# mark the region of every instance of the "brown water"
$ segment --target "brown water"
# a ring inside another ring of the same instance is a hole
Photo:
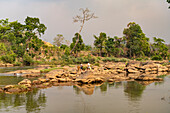
[[[83,86],[79,87],[75,86],[54,86],[50,88],[46,89],[38,90],[34,90],[33,92],[29,92],[25,94],[3,94],[5,93],[0,94],[0,113],[170,113],[170,76],[166,76],[164,79],[164,82],[158,83],[160,82],[153,82],[146,86],[141,84],[145,83],[131,82],[121,82],[109,84],[110,83],[105,83],[100,86]]]

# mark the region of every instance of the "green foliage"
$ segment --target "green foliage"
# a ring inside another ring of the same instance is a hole
[[[100,56],[102,56],[102,49],[104,48],[105,42],[107,38],[106,33],[102,33],[102,31],[99,36],[100,37],[98,37],[94,35],[95,40],[94,43],[95,47],[98,48],[99,48],[100,52]]]
[[[106,44],[105,48],[106,50],[109,55],[113,55],[115,51],[115,45],[114,38],[107,37],[109,38],[106,40],[105,46]]]
[[[154,54],[157,55],[161,56],[163,59],[167,59],[165,58],[168,57],[168,47],[164,44],[165,42],[163,39],[154,37],[153,40],[154,38],[154,42],[152,46],[153,48]]]
[[[3,20],[0,20],[0,51],[1,55],[4,55],[6,56],[3,56],[3,60],[7,61],[12,63],[13,61],[11,57],[10,54],[15,53],[15,57],[22,58],[26,51],[26,48],[32,49],[34,52],[39,51],[40,47],[42,47],[44,43],[43,43],[41,39],[38,38],[37,34],[37,32],[40,37],[43,33],[44,35],[45,30],[47,29],[44,24],[41,24],[38,18],[27,17],[24,22],[26,23],[22,24],[17,21],[11,22],[8,21],[8,19]],[[35,56],[33,53],[29,54],[33,57]],[[12,51],[12,53],[10,53],[7,51]],[[9,55],[5,55],[7,54],[8,53]],[[14,57],[13,59],[15,59]]]
[[[106,57],[101,60],[104,62],[125,62],[129,61],[129,60],[125,58],[120,58],[110,57]]]
[[[153,56],[152,56],[151,60],[159,60],[157,61],[161,60],[160,61],[164,59],[159,55],[155,55]]]
[[[72,42],[73,41],[70,46],[70,47],[72,50],[75,45],[78,38],[78,34],[79,36],[79,40],[74,50],[74,53],[77,54],[79,54],[77,53],[84,49],[85,45],[83,42],[83,39],[82,39],[80,34],[76,33],[74,38],[73,36]]]
[[[90,51],[92,49],[91,45],[85,45],[84,51],[85,50],[86,51]]]
[[[55,67],[53,68],[40,70],[41,73],[47,73],[53,70],[60,69],[64,69],[61,67]]]
[[[131,22],[127,25],[128,27],[129,28],[125,28],[123,32],[124,36],[125,34],[126,40],[126,46],[128,49],[127,53],[128,57],[132,58],[130,57],[134,56],[133,57],[137,56],[139,57],[143,55],[147,55],[148,56],[150,52],[149,40],[150,39],[146,37],[142,30],[140,26],[134,22],[131,23]]]
[[[33,62],[33,61],[32,57],[27,54],[24,54],[23,57],[23,64],[28,66],[32,64]]]
[[[62,48],[64,50],[67,48],[69,48],[67,45],[63,44],[59,47]]]
[[[144,59],[142,58],[136,58],[137,61],[142,61]]]
[[[1,56],[1,60],[6,63],[13,63],[15,61],[16,55],[14,54],[6,54],[8,55],[3,55]]]
[[[16,62],[15,61],[14,66],[21,66],[23,64],[20,62]]]

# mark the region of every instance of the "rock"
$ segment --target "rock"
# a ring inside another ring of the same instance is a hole
[[[109,70],[113,68],[114,66],[115,65],[107,64],[106,63],[105,68]]]
[[[40,75],[34,73],[32,74],[24,74],[20,76],[25,77],[38,77],[42,75],[38,74]]]
[[[38,80],[42,83],[48,82],[49,80],[50,79],[38,78]]]
[[[120,73],[126,73],[126,71],[118,69],[117,72]]]
[[[162,78],[158,78],[146,75],[142,75],[138,77],[134,80],[145,81],[162,81],[163,79]]]
[[[138,61],[131,61],[127,63],[126,67],[130,67],[139,68],[141,65],[142,64]]]
[[[129,68],[127,71],[129,72],[127,73],[138,73],[139,71],[137,69],[133,68]]]
[[[64,78],[58,78],[58,80],[57,78],[58,82],[66,82],[68,81]]]
[[[16,86],[14,85],[8,85],[4,87],[4,90],[9,90],[7,89],[13,88]]]
[[[49,81],[52,83],[58,83],[58,80],[57,79],[53,79]]]
[[[114,79],[108,79],[108,82],[114,82]]]
[[[4,66],[9,67],[13,67],[15,65],[11,64],[9,64],[9,63]]]
[[[96,79],[95,77],[95,82],[98,83],[104,82],[103,78],[97,77]]]
[[[152,69],[148,67],[149,68],[145,68],[145,72],[151,72],[152,70]]]
[[[41,81],[37,80],[35,80],[31,83],[34,85],[41,84]]]
[[[27,79],[26,79],[22,80],[22,81],[18,83],[18,85],[29,84],[31,84],[31,81]]]
[[[27,88],[31,88],[31,84],[23,84],[22,87],[23,85],[25,89],[26,88],[27,90]]]
[[[22,91],[21,89],[17,88],[11,88],[6,91],[9,93],[18,93]]]
[[[1,89],[0,87],[0,93],[4,92],[3,91],[2,87]]]
[[[76,79],[75,81],[79,83],[86,84],[88,83],[88,80],[86,79]]]
[[[50,79],[50,80],[58,78],[55,76],[57,75],[49,75],[45,77],[49,79]]]
[[[77,70],[75,69],[74,69],[70,71],[70,74],[77,74]]]

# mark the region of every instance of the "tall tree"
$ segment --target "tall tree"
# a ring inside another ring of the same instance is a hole
[[[24,54],[27,46],[34,48],[35,51],[39,49],[42,46],[43,42],[38,38],[38,34],[40,37],[45,31],[47,29],[45,25],[41,23],[40,22],[38,18],[27,17],[25,20],[25,24],[22,24],[17,21],[11,22],[8,21],[8,19],[3,20],[0,20],[0,41],[4,43],[7,45],[9,54],[13,54],[13,53],[17,55],[17,57],[22,57]],[[8,54],[7,52],[6,54]]]
[[[125,34],[126,40],[126,46],[128,49],[127,53],[128,57],[132,57],[133,55],[133,57],[138,56],[138,57],[142,55],[149,55],[150,51],[149,40],[150,39],[146,37],[142,30],[140,26],[134,22],[130,22],[127,26],[129,28],[125,28],[123,32],[124,36]]]
[[[114,38],[108,37],[108,38],[105,43],[105,48],[107,52],[107,53],[109,56],[114,54],[115,50],[115,45]]]
[[[102,56],[102,49],[104,48],[105,42],[107,38],[106,33],[102,33],[102,31],[99,36],[100,37],[98,37],[94,35],[95,40],[94,43],[95,47],[99,48],[100,52],[100,56]]]
[[[79,52],[84,49],[85,45],[83,42],[83,39],[82,39],[80,34],[76,33],[72,40],[73,41],[70,46],[71,49],[73,49],[76,43],[78,38],[79,38],[79,40],[76,47],[75,46],[74,52],[76,55],[77,57],[78,53]]]
[[[79,30],[77,39],[75,44],[70,53],[72,53],[77,45],[77,44],[79,41],[79,36],[83,28],[86,21],[88,21],[93,18],[98,18],[93,14],[95,13],[90,13],[90,11],[87,7],[86,9],[80,8],[80,11],[82,11],[82,16],[78,15],[74,17],[73,18],[73,22],[80,22],[81,23],[80,30]]]
[[[163,39],[159,38],[153,37],[154,41],[153,45],[152,45],[154,49],[154,53],[157,55],[161,55],[161,57],[165,59],[168,55],[168,48],[165,44],[165,41]]]
[[[53,44],[59,46],[57,47],[61,46],[62,42],[63,44],[64,38],[62,34],[57,34],[57,37],[54,38],[54,40]]]

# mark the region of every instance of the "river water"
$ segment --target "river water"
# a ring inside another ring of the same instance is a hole
[[[10,94],[0,93],[0,113],[170,113],[170,75],[168,76],[164,76],[164,82],[157,82],[149,83],[145,82],[141,83],[135,81],[127,82],[103,83],[105,84],[94,86],[96,85],[74,86],[54,86],[50,88],[46,89],[35,89],[34,91],[22,94]],[[1,76],[0,81],[0,86],[6,85],[10,83],[13,84],[17,84],[17,82],[23,79],[22,77],[6,76]]]

